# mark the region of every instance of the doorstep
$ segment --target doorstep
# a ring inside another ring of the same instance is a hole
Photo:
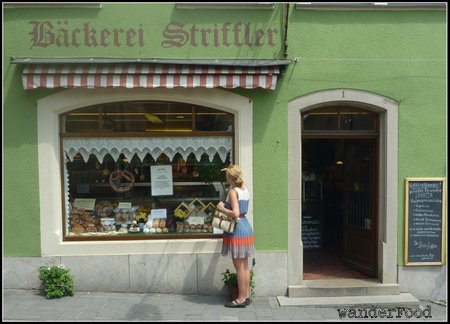
[[[333,279],[309,280],[304,280],[302,285],[288,285],[288,296],[292,298],[301,297],[332,297],[355,296],[394,295],[398,295],[400,291],[398,284],[384,284],[376,279],[365,279],[343,278],[337,278]]]
[[[323,297],[297,297],[277,296],[278,304],[283,307],[288,306],[319,307],[350,306],[372,306],[372,305],[385,307],[390,306],[397,307],[401,306],[408,307],[417,307],[420,305],[420,301],[410,293],[401,293],[396,295],[377,295],[369,296],[365,295],[357,296]]]

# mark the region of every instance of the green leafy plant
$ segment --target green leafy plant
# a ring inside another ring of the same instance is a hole
[[[224,284],[225,285],[229,287],[237,287],[237,273],[231,273],[229,269],[228,268],[225,272],[221,273],[222,275],[222,279],[221,279]]]
[[[39,278],[43,283],[45,287],[46,297],[49,299],[55,298],[59,298],[65,296],[73,296],[74,292],[74,286],[73,275],[70,274],[68,269],[67,269],[62,265],[52,265],[50,266],[41,266],[39,269]]]
[[[254,293],[255,285],[254,276],[254,272],[252,269],[250,272],[250,299],[253,301],[255,298],[255,291]]]
[[[232,287],[238,287],[237,277],[237,273],[235,272],[231,272],[228,268],[226,271],[221,273],[222,274],[222,278],[221,279],[224,284],[225,285],[231,288]],[[255,288],[254,276],[254,272],[252,269],[250,272],[250,299],[254,301],[255,294],[254,290]]]

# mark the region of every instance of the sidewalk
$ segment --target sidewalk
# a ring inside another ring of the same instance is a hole
[[[147,293],[124,293],[76,292],[73,297],[66,297],[59,299],[47,300],[38,290],[27,290],[3,289],[3,321],[326,321],[341,321],[336,308],[280,307],[276,297],[258,297],[255,302],[245,308],[237,309],[224,308],[223,304],[227,301],[225,296],[182,295]],[[430,304],[432,318],[427,319],[433,321],[445,321],[447,317],[447,307],[428,301],[421,301],[421,309]],[[422,321],[423,319],[408,318],[404,316],[398,318],[382,319],[392,321]],[[351,319],[355,322],[368,319]]]

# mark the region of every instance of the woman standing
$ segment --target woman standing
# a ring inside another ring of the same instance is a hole
[[[221,202],[216,206],[218,210],[236,219],[236,224],[234,233],[230,233],[224,232],[222,250],[222,255],[231,257],[237,273],[237,279],[239,290],[238,298],[230,302],[226,303],[224,307],[244,307],[249,304],[250,282],[250,269],[248,266],[248,257],[253,257],[255,253],[253,231],[251,226],[246,217],[249,205],[249,192],[243,182],[241,169],[236,165],[231,165],[222,171],[226,170],[227,181],[231,186],[225,203]]]

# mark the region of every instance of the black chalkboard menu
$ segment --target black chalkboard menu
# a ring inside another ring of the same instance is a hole
[[[405,195],[405,265],[440,265],[444,264],[445,250],[445,211],[446,187],[445,178],[406,178]]]
[[[321,238],[320,221],[319,217],[309,216],[304,215],[302,218],[302,240],[304,249],[308,249],[321,248]]]

